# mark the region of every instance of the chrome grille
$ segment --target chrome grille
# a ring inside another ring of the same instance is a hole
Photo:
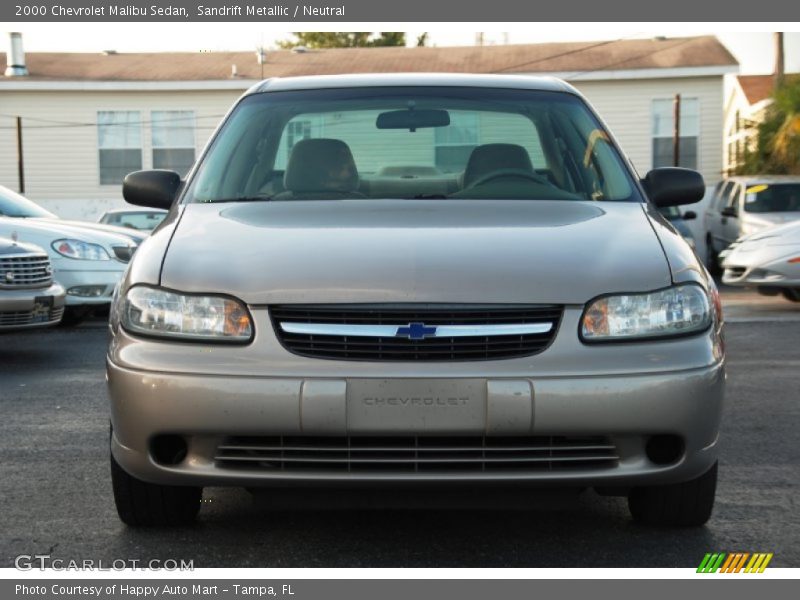
[[[24,326],[44,322],[50,323],[60,321],[64,311],[63,307],[50,309],[47,320],[34,320],[34,315],[33,311],[14,311],[0,312],[0,327]]]
[[[26,255],[0,256],[0,287],[13,288],[29,288],[48,287],[52,281],[52,272],[48,256],[39,254],[24,254]]]
[[[392,472],[408,473],[423,472],[479,472],[496,471],[545,472],[609,468],[615,466],[619,458],[616,447],[607,438],[600,436],[532,436],[519,437],[451,436],[445,437],[411,436],[369,437],[355,436],[331,437],[323,436],[244,436],[227,438],[217,449],[214,459],[220,468],[274,471]]]
[[[277,339],[290,352],[304,356],[327,359],[373,361],[452,361],[491,360],[533,355],[545,350],[556,334],[563,310],[563,306],[553,305],[400,305],[276,305],[269,308]],[[411,324],[448,329],[510,326],[545,325],[547,330],[543,332],[515,334],[437,336],[413,339],[399,335],[382,335],[368,337],[360,335],[324,335],[285,330],[297,330],[307,324],[327,327],[348,325],[355,330],[368,326],[398,327],[405,329]]]

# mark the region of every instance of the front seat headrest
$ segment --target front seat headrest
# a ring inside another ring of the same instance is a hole
[[[306,139],[296,142],[291,151],[284,177],[285,188],[292,192],[353,192],[358,189],[359,177],[351,151],[347,144],[341,140],[319,138],[317,139]]]
[[[494,143],[477,146],[471,153],[464,172],[463,186],[468,187],[483,177],[495,171],[506,169],[516,169],[525,170],[535,173],[527,150],[520,145],[503,143]]]

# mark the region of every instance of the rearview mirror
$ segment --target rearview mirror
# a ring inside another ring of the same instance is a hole
[[[650,200],[658,207],[665,207],[692,204],[701,200],[705,194],[705,184],[702,176],[697,171],[675,167],[665,167],[651,170],[641,182]]]
[[[391,111],[379,113],[376,122],[377,129],[407,129],[412,132],[420,128],[444,127],[450,125],[450,116],[447,110],[431,109],[409,109],[405,110]]]
[[[697,217],[697,213],[694,211],[688,211],[683,214],[683,219],[686,220],[695,220]]]
[[[130,204],[152,208],[169,209],[181,184],[181,179],[179,174],[173,171],[165,170],[151,170],[147,171],[138,171],[130,173],[124,178],[122,190],[123,198]]]

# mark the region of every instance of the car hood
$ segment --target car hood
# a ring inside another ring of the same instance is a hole
[[[759,213],[745,213],[745,219],[748,223],[765,228],[771,227],[800,220],[800,212],[795,211],[789,212]]]
[[[93,222],[58,219],[42,218],[37,218],[36,220],[48,223],[60,224],[86,230],[103,232],[125,237],[134,241],[137,246],[149,236],[149,233],[122,227]]]
[[[35,236],[39,239],[45,237],[51,240],[62,238],[70,238],[92,243],[99,243],[107,246],[118,245],[127,245],[131,243],[131,238],[114,233],[110,231],[97,230],[91,227],[83,227],[81,222],[73,222],[56,219],[26,218],[1,218],[0,223],[0,234],[7,237],[16,231],[19,241],[33,241],[25,236]]]
[[[161,273],[162,286],[188,292],[222,292],[234,295],[251,304],[343,302],[431,302],[584,303],[597,295],[614,292],[651,290],[667,286],[672,282],[664,252],[640,204],[561,201],[402,200],[346,200],[187,205],[168,248]]]

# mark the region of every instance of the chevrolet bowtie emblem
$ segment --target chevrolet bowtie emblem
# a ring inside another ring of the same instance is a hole
[[[412,340],[421,340],[427,337],[435,337],[437,329],[435,326],[427,326],[423,323],[416,322],[414,323],[410,323],[406,326],[398,327],[395,337],[406,337]]]

